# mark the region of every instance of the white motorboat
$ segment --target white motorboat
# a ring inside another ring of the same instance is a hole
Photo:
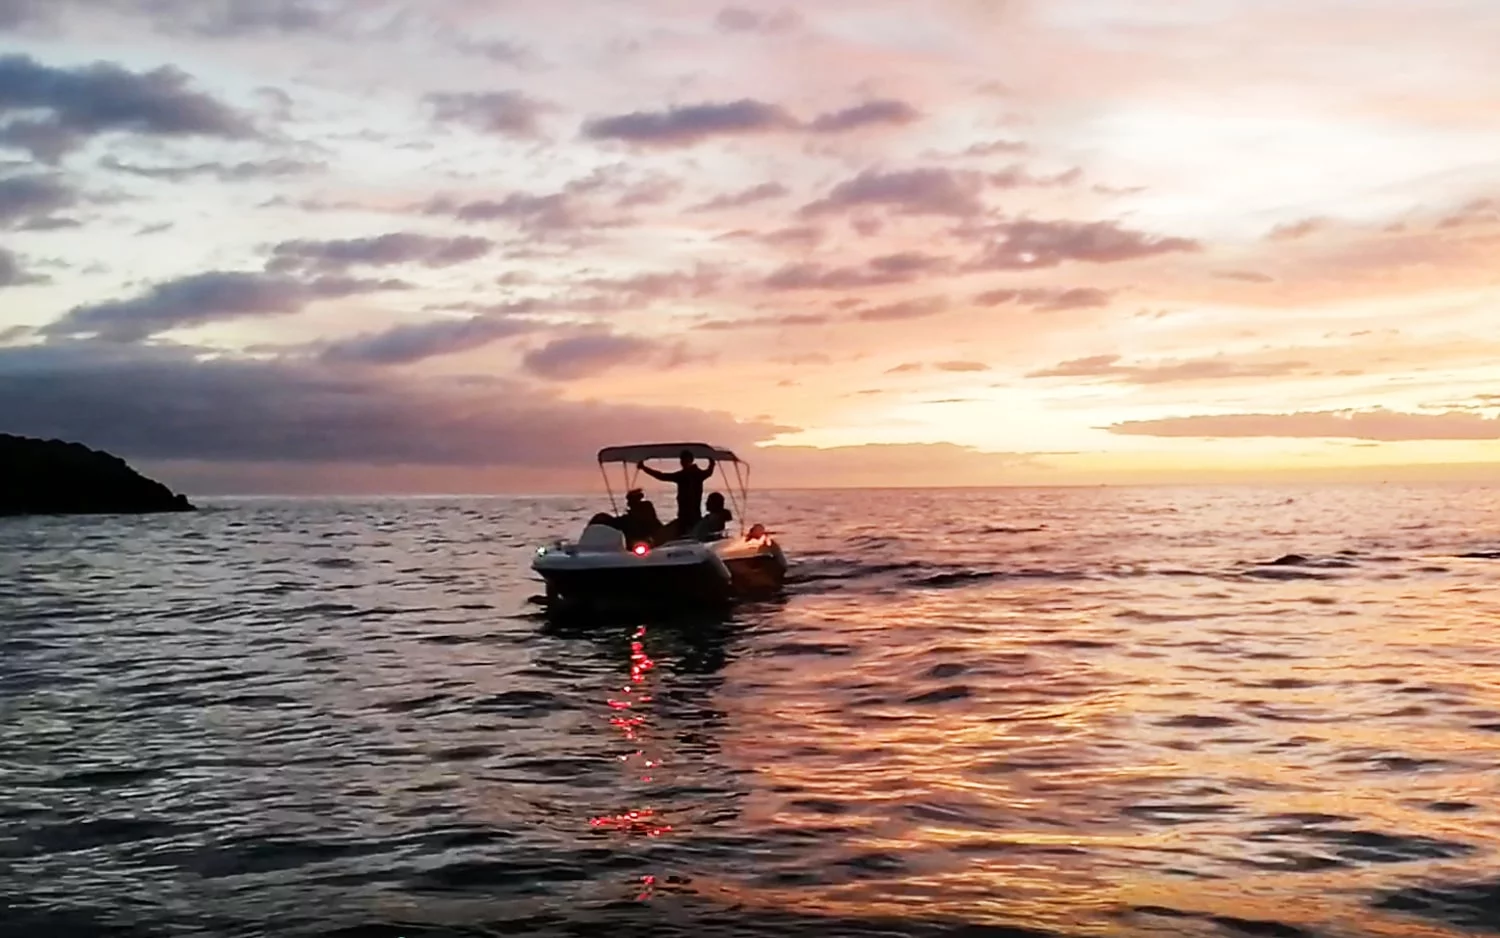
[[[714,475],[723,479],[738,531],[704,539],[682,536],[660,543],[628,543],[620,527],[590,522],[575,541],[562,540],[537,548],[531,567],[545,580],[548,606],[680,606],[723,603],[778,590],[784,581],[788,565],[780,545],[761,523],[746,527],[750,465],[728,449],[701,443],[658,443],[608,447],[599,451],[597,458],[613,509],[618,510],[608,466],[619,465],[626,492],[635,486],[639,463],[654,459],[673,459],[685,451],[700,460],[715,460]],[[735,469],[732,480],[727,467]]]

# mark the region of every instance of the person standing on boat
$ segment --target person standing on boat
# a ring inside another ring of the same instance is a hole
[[[697,467],[692,452],[685,449],[680,452],[680,471],[667,473],[652,469],[643,461],[636,464],[640,470],[660,481],[671,482],[676,485],[677,515],[675,530],[680,533],[690,531],[702,517],[701,506],[704,482],[712,476],[717,462],[710,456],[706,469]]]

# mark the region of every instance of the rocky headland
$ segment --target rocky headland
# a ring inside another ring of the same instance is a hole
[[[195,509],[183,495],[175,493],[164,485],[139,474],[118,457],[74,442],[38,439],[0,434],[0,516],[47,514],[113,514],[191,511]]]

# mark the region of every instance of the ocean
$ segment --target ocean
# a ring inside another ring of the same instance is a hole
[[[711,936],[1456,935],[1500,929],[1500,487],[1372,485],[786,492],[756,493],[749,515],[777,532],[793,565],[785,597],[708,617],[554,626],[538,615],[529,560],[537,543],[576,530],[601,504],[592,498],[216,499],[192,515],[0,520],[0,936]]]

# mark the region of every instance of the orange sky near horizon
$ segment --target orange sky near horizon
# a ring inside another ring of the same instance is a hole
[[[1074,484],[1295,479],[1490,480],[1500,477],[1500,89],[1492,74],[1500,7],[1480,0],[1202,0],[821,0],[812,4],[569,1],[544,7],[483,1],[64,0],[0,8],[0,431],[72,438],[116,452],[190,491],[568,491],[590,483],[599,446],[648,439],[704,439],[740,449],[770,485]]]

